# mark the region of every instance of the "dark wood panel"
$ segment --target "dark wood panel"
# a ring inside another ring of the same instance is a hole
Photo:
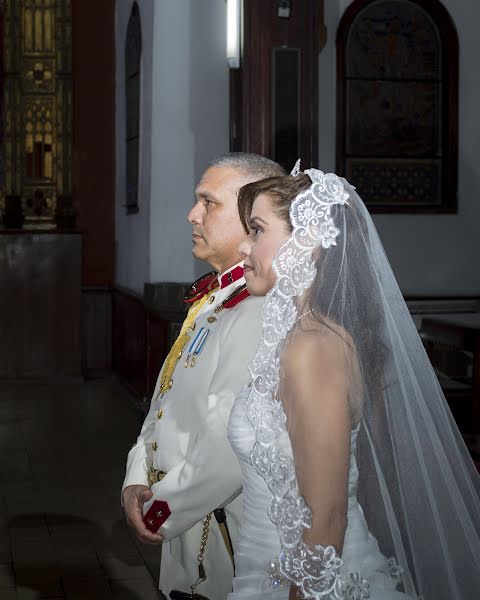
[[[84,376],[88,378],[103,376],[111,372],[112,364],[112,290],[108,288],[93,288],[88,287],[82,289],[82,367]]]
[[[160,283],[158,284],[145,284],[145,298],[124,288],[116,288],[113,292],[113,344],[112,357],[113,371],[126,386],[138,397],[150,399],[152,395],[163,362],[178,334],[185,315],[185,307],[183,300],[186,284]]]
[[[244,0],[244,45],[240,71],[231,73],[231,82],[230,93],[236,95],[230,101],[231,117],[231,148],[257,153],[274,158],[272,139],[273,135],[273,83],[272,58],[274,48],[299,49],[299,137],[300,153],[305,167],[317,164],[318,156],[318,54],[326,39],[326,31],[323,22],[323,3],[316,0],[307,0],[291,3],[290,18],[282,18],[278,16],[278,2],[270,0],[259,3],[253,0]]]
[[[32,233],[23,232],[0,235],[0,378],[81,377],[81,237],[78,233],[64,234],[54,232]]]
[[[165,319],[154,313],[148,311],[147,316],[147,356],[146,375],[147,381],[146,385],[148,397],[152,396],[159,373],[164,360],[169,351],[168,336],[168,323]]]
[[[427,317],[422,320],[421,330],[430,358],[434,356],[435,346],[440,345],[452,354],[469,352],[469,356],[473,356],[471,368],[471,377],[460,378],[471,386],[470,390],[463,390],[471,400],[470,417],[464,427],[468,427],[470,432],[478,433],[480,424],[480,312],[470,314],[446,315],[439,315],[432,317]],[[455,378],[454,372],[451,378]]]
[[[116,288],[113,294],[113,349],[112,353],[113,371],[128,388],[136,395],[142,398],[147,395],[146,380],[147,350],[147,325],[146,312],[142,298],[130,291]]]

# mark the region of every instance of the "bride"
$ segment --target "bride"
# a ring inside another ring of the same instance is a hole
[[[313,169],[300,173],[297,165],[291,175],[251,183],[240,190],[239,213],[250,237],[238,248],[245,257],[245,277],[250,294],[266,295],[261,342],[250,365],[251,384],[235,401],[227,433],[242,467],[244,493],[243,523],[235,552],[236,574],[229,600],[291,599],[298,598],[364,600],[475,600],[480,592],[480,480],[452,418],[397,285],[368,212],[353,187],[336,176]]]

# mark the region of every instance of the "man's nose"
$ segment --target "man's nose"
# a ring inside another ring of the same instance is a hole
[[[201,222],[202,214],[200,205],[197,201],[190,211],[187,216],[188,221],[193,224],[197,224]]]

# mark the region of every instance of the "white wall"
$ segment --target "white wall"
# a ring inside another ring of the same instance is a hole
[[[151,281],[191,281],[209,269],[208,265],[198,263],[191,256],[191,226],[185,218],[193,203],[195,187],[205,167],[214,155],[228,151],[229,144],[228,101],[229,80],[225,52],[225,0],[203,0],[199,3],[188,0],[165,0],[155,4],[152,152],[152,187],[150,235]]]
[[[458,215],[374,215],[374,219],[402,291],[407,294],[445,295],[466,294],[480,294],[480,236],[478,232],[480,221],[480,78],[478,74],[478,57],[480,53],[480,38],[472,24],[480,21],[480,2],[476,0],[444,0],[443,4],[449,12],[456,26],[459,38],[459,152]],[[319,59],[320,82],[319,163],[323,170],[330,171],[335,169],[335,40],[338,23],[346,7],[350,4],[350,0],[325,0],[325,7],[328,32],[328,41]]]
[[[152,81],[153,11],[154,0],[138,0],[142,31],[141,88],[141,123],[139,185],[139,213],[126,216],[126,151],[125,147],[126,129],[125,115],[126,111],[125,86],[125,44],[127,27],[133,0],[116,1],[116,142],[116,269],[115,280],[116,284],[143,294],[143,283],[149,280],[150,266],[149,239],[150,204],[151,190],[150,182],[151,168]]]
[[[124,132],[125,110],[123,64],[124,41],[128,18],[133,1],[121,0],[117,5],[117,272],[116,284],[142,292],[144,282],[172,281],[189,283],[210,267],[192,258],[191,226],[185,218],[193,203],[195,186],[209,161],[216,155],[229,150],[229,77],[225,54],[225,0],[143,0],[139,2],[144,40],[142,60],[142,140],[140,156],[140,214],[125,217],[125,179]]]

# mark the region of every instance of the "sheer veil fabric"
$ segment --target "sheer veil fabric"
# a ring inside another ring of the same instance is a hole
[[[293,201],[290,211],[293,233],[277,253],[273,266],[277,280],[265,299],[262,338],[249,368],[252,382],[246,410],[256,436],[250,463],[265,480],[272,495],[268,514],[278,529],[281,551],[277,558],[281,574],[299,587],[302,597],[328,600],[336,598],[368,598],[368,594],[355,596],[340,577],[342,559],[332,547],[309,547],[302,541],[303,532],[312,516],[298,489],[297,472],[304,467],[285,450],[282,439],[290,424],[282,391],[281,351],[300,334],[317,323],[342,339],[349,371],[351,429],[356,435],[355,461],[358,468],[358,499],[371,534],[377,539],[381,553],[389,558],[390,576],[396,579],[397,590],[420,600],[474,600],[480,593],[480,479],[452,417],[397,284],[368,211],[353,187],[337,176],[312,169],[307,172],[313,185]],[[298,318],[308,307],[313,318]]]

